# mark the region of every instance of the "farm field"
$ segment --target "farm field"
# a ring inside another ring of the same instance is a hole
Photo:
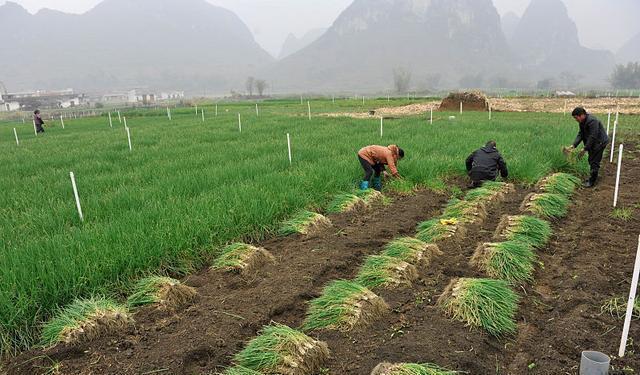
[[[379,119],[329,118],[318,113],[366,111],[388,105],[386,99],[361,105],[359,101],[311,101],[313,117],[308,120],[306,103],[279,101],[261,103],[258,117],[252,104],[218,104],[218,117],[212,104],[205,106],[205,123],[193,108],[176,109],[170,122],[164,110],[125,112],[131,132],[133,150],[129,152],[124,128],[116,119],[112,130],[105,117],[67,121],[64,131],[58,126],[36,139],[28,126],[19,125],[20,147],[16,147],[11,124],[0,124],[2,207],[1,282],[3,286],[0,302],[3,350],[23,349],[37,341],[38,326],[60,306],[68,305],[74,298],[103,294],[119,299],[129,294],[136,279],[157,272],[177,277],[190,274],[183,282],[198,289],[199,300],[186,310],[166,316],[149,308],[136,315],[137,329],[117,338],[88,344],[81,353],[70,348],[55,348],[46,354],[50,359],[11,367],[10,373],[29,373],[37,366],[69,373],[140,373],[157,370],[186,374],[222,371],[236,352],[271,320],[298,328],[305,316],[307,305],[332,280],[354,278],[366,255],[376,254],[394,237],[415,235],[416,224],[438,216],[451,194],[461,194],[464,157],[489,139],[495,139],[509,164],[517,189],[488,210],[487,221],[470,224],[465,237],[439,246],[445,256],[436,257],[429,267],[421,268],[412,288],[379,292],[392,311],[364,330],[350,333],[320,332],[315,336],[328,343],[332,355],[325,368],[331,373],[368,373],[379,361],[427,361],[473,373],[522,373],[522,368],[572,372],[572,357],[586,344],[601,345],[589,339],[597,331],[609,347],[615,347],[616,329],[617,320],[599,309],[608,298],[624,296],[630,270],[620,267],[632,262],[633,236],[610,238],[620,251],[594,260],[605,242],[598,232],[638,232],[637,215],[625,222],[609,217],[613,168],[607,168],[603,188],[578,194],[567,219],[554,221],[554,238],[541,252],[534,283],[519,290],[522,302],[518,315],[518,333],[508,338],[494,338],[450,319],[434,304],[453,277],[483,277],[467,264],[478,242],[488,242],[503,214],[518,214],[520,204],[539,179],[559,169],[582,173],[586,165],[570,170],[559,149],[573,140],[577,127],[571,118],[556,114],[495,114],[491,122],[485,113],[438,113],[432,126],[421,116],[385,120],[382,140]],[[407,181],[390,185],[386,193],[392,201],[361,214],[329,214],[333,227],[308,236],[274,237],[278,224],[302,208],[322,212],[336,194],[353,191],[361,173],[355,154],[362,145],[399,143],[409,154],[399,166]],[[256,243],[274,253],[276,261],[247,277],[203,269],[231,240]],[[72,170],[77,178],[86,221],[81,224],[75,211],[68,173]],[[630,209],[640,201],[639,193],[629,189],[622,194]],[[293,158],[289,166],[285,134],[291,134]],[[624,130],[638,126],[638,118],[627,116]],[[630,144],[630,162],[637,166],[637,150]],[[594,212],[605,213],[602,221],[589,221]],[[619,366],[637,366],[633,355]],[[626,187],[639,176],[625,175]],[[539,345],[542,335],[551,349]],[[577,328],[581,318],[590,328]],[[448,345],[432,346],[437,339]],[[241,113],[242,133],[237,125]]]

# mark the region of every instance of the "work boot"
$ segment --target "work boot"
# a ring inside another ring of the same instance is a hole
[[[360,189],[363,190],[368,190],[369,188],[369,181],[362,181],[360,184]]]
[[[381,191],[382,189],[382,181],[381,177],[374,177],[373,182],[373,188],[377,191]]]
[[[596,171],[595,173],[591,173],[591,177],[583,183],[583,187],[588,188],[592,188],[596,185],[598,178],[598,174]]]

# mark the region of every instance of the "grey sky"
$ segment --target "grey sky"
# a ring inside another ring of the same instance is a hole
[[[237,13],[253,32],[258,43],[273,55],[277,56],[284,40],[290,32],[300,36],[311,29],[330,26],[335,19],[353,0],[209,0],[212,4],[220,5]],[[581,40],[586,46],[593,48],[607,48],[615,51],[640,30],[640,25],[633,17],[640,13],[640,0],[562,0],[569,6],[571,17],[577,22]],[[97,4],[102,0],[13,0],[33,12],[45,7],[76,13],[83,13]],[[493,0],[501,15],[511,10],[520,16],[531,0]],[[1,5],[6,0],[0,0]]]

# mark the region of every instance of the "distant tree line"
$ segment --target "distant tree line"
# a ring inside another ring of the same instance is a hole
[[[611,76],[610,81],[613,87],[619,89],[636,89],[640,88],[640,62],[631,62],[626,65],[621,64],[616,66]]]

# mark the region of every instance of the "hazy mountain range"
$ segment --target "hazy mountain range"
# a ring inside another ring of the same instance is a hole
[[[243,90],[246,77],[250,75],[265,79],[277,91],[387,90],[393,86],[393,70],[410,72],[414,88],[534,85],[540,79],[568,76],[580,79],[582,83],[604,85],[616,62],[611,52],[587,49],[580,45],[575,24],[561,0],[534,0],[522,17],[508,14],[501,18],[490,0],[355,0],[327,30],[313,30],[299,39],[291,35],[283,45],[281,59],[275,60],[257,44],[248,28],[234,13],[201,0],[106,0],[88,12],[77,16],[44,9],[33,16],[17,4],[9,2],[0,7],[0,32],[4,41],[0,46],[0,79],[13,91],[34,88],[56,88],[73,87],[80,90],[110,90],[143,86],[161,89],[180,88],[199,95],[206,89],[222,94],[232,89]],[[640,60],[640,34],[617,54],[619,60]]]
[[[83,15],[73,15],[50,10],[42,10],[33,16],[17,4],[8,2],[0,8],[0,35],[4,36],[0,48],[0,78],[8,87],[17,89],[74,87],[80,89],[125,88],[139,86],[193,89],[207,87],[226,89],[237,87],[237,82],[258,68],[274,60],[255,41],[247,26],[234,13],[201,0],[106,0]]]
[[[295,34],[290,33],[287,37],[282,47],[282,49],[278,57],[280,60],[291,55],[306,47],[312,43],[324,34],[328,30],[325,28],[319,28],[317,29],[313,29],[309,31],[299,38],[294,35]]]

